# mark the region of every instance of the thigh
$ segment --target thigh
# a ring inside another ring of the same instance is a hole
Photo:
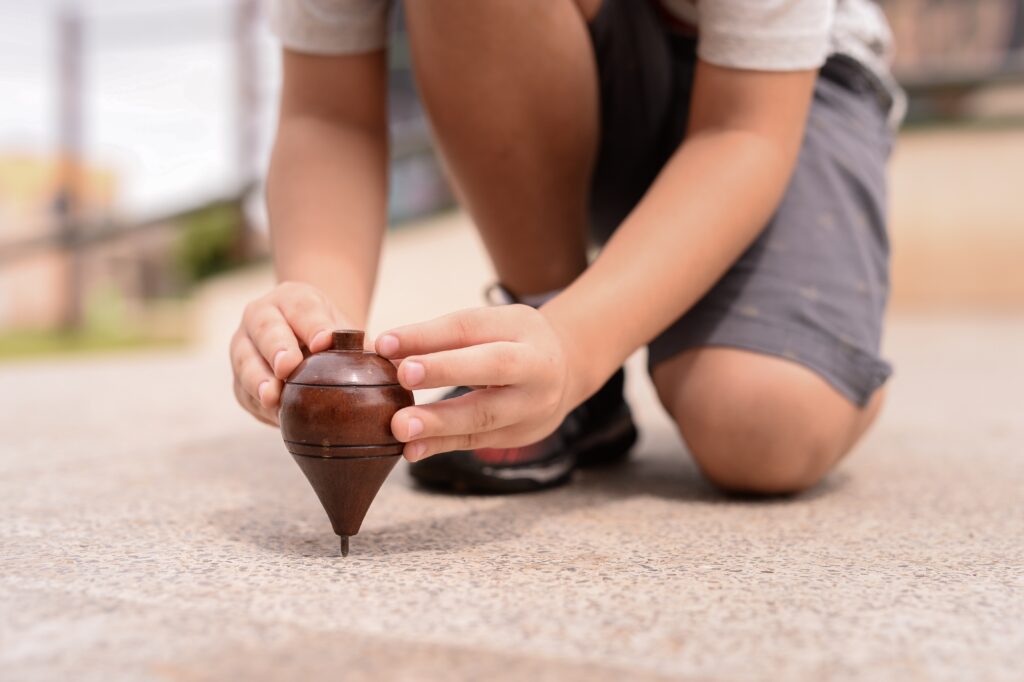
[[[603,0],[597,14],[591,18],[589,26],[598,72],[600,104],[600,132],[598,154],[591,181],[589,206],[592,237],[599,243],[603,243],[643,196],[665,163],[681,142],[686,126],[692,80],[696,59],[696,40],[673,33],[648,0]]]
[[[883,316],[888,294],[889,245],[886,228],[885,168],[892,138],[885,115],[873,94],[850,84],[819,78],[798,163],[779,208],[758,238],[712,289],[650,345],[650,362],[652,369],[689,349],[716,346],[730,347],[781,358],[810,370],[853,405],[863,408],[892,372],[888,363],[879,355]]]

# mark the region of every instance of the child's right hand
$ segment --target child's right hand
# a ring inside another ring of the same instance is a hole
[[[231,341],[230,355],[234,377],[234,393],[239,403],[259,420],[274,426],[278,425],[279,402],[283,383],[303,359],[300,343],[314,353],[330,347],[332,330],[353,327],[321,291],[306,283],[285,282],[276,286],[271,292],[247,305],[240,324]]]

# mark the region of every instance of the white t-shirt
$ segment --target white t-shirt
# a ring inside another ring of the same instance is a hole
[[[698,54],[703,60],[720,66],[753,70],[784,71],[819,68],[830,54],[846,54],[863,64],[893,96],[895,103],[893,114],[897,119],[902,111],[902,99],[888,69],[892,43],[891,32],[879,7],[871,0],[659,0],[669,13],[697,30]],[[347,54],[371,51],[385,46],[388,33],[388,15],[392,0],[271,0],[270,19],[272,28],[286,47],[301,52],[323,54]]]

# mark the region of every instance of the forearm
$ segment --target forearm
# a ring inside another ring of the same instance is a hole
[[[274,266],[279,281],[302,281],[318,287],[355,324],[365,324],[375,278],[386,221],[387,135],[385,125],[365,127],[344,126],[313,116],[292,115],[282,120],[274,150],[267,182],[267,198]]]
[[[787,147],[757,133],[725,129],[695,134],[672,157],[648,192],[616,232],[592,266],[561,295],[544,307],[544,312],[573,347],[571,351],[589,359],[585,375],[579,377],[581,398],[593,391],[638,348],[648,342],[694,304],[754,240],[775,209],[791,173],[795,155]]]

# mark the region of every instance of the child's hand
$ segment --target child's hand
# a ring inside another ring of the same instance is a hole
[[[267,294],[246,306],[239,328],[231,339],[230,354],[234,378],[234,392],[239,403],[259,420],[272,425],[278,425],[279,402],[284,379],[288,377],[303,359],[300,343],[315,353],[330,346],[332,329],[352,327],[323,293],[308,284],[284,282]]]
[[[480,387],[467,395],[427,405],[405,408],[397,412],[391,422],[395,438],[407,443],[403,454],[412,462],[442,452],[488,447],[515,447],[538,441],[556,429],[569,411],[585,396],[574,396],[571,379],[575,374],[563,339],[541,312],[522,304],[464,310],[429,321],[392,330],[378,337],[375,348],[381,356],[400,361],[398,375],[402,386],[413,389],[466,385]]]

